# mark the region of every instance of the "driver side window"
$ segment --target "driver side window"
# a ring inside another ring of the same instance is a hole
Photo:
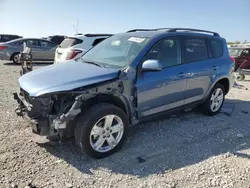
[[[144,58],[144,61],[150,59],[159,60],[160,62],[163,66],[163,68],[174,66],[181,64],[181,50],[180,39],[176,38],[173,39],[169,38],[164,38],[166,39],[162,39],[153,45],[149,51]]]
[[[246,49],[242,51],[241,56],[249,56],[250,54],[249,55],[249,50]]]

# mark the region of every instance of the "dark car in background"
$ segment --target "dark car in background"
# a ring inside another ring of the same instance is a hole
[[[62,44],[60,43],[68,36],[62,35],[55,35],[51,36],[48,36],[46,39],[52,42],[57,44],[58,45]]]
[[[228,49],[231,57],[232,56],[235,60],[235,70],[238,74],[236,78],[238,79],[236,80],[244,80],[245,76],[250,74],[250,47],[232,47]]]
[[[22,38],[23,37],[18,35],[4,34],[0,34],[0,42],[6,42],[16,39]]]
[[[229,48],[229,50],[230,56],[234,57],[235,61],[235,69],[237,70],[239,67],[245,69],[250,69],[250,47],[233,47]]]

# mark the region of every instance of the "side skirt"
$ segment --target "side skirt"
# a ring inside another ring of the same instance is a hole
[[[142,123],[154,121],[161,119],[166,118],[166,116],[171,116],[171,115],[182,111],[189,108],[194,108],[200,105],[205,101],[202,100],[197,102],[196,102],[186,105],[179,107],[169,110],[155,114],[141,118],[142,119],[139,119],[138,123],[134,124],[135,125]]]

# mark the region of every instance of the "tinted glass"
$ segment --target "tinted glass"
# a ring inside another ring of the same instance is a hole
[[[163,39],[159,41],[149,50],[143,61],[150,59],[156,59],[160,61],[164,68],[165,67],[169,67],[181,64],[181,55],[180,40],[178,39]]]
[[[93,46],[97,45],[99,43],[105,39],[106,38],[101,38],[94,40],[94,41],[92,45]]]
[[[241,56],[249,56],[249,51],[250,50],[246,49],[242,51]]]
[[[222,56],[223,54],[223,45],[221,40],[215,39],[209,39],[208,41],[209,43],[213,59],[214,58],[218,58]]]
[[[0,42],[5,42],[20,38],[22,37],[15,35],[0,35]]]
[[[200,61],[207,60],[208,58],[208,51],[206,43],[206,41],[202,39],[187,39],[186,41],[185,39],[184,49],[185,59],[185,63],[197,62]]]
[[[60,45],[61,48],[68,48],[74,46],[83,42],[82,40],[75,38],[65,38]]]

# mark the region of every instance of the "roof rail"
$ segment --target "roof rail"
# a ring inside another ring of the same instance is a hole
[[[218,33],[210,31],[197,29],[187,28],[172,28],[170,29],[166,32],[170,32],[185,31],[190,31],[199,32],[210,33],[214,35],[215,36],[220,36]]]
[[[215,36],[221,36],[218,33],[210,31],[197,29],[187,28],[159,28],[155,29],[135,29],[127,31],[127,33],[129,32],[144,31],[152,31],[167,30],[165,31],[170,32],[185,31],[200,32],[209,33],[213,34]]]
[[[85,34],[84,36],[88,37],[92,37],[105,36],[112,36],[114,34],[105,34],[99,33],[101,34]]]
[[[131,32],[142,31],[156,31],[156,29],[135,29],[127,31],[127,33]]]

